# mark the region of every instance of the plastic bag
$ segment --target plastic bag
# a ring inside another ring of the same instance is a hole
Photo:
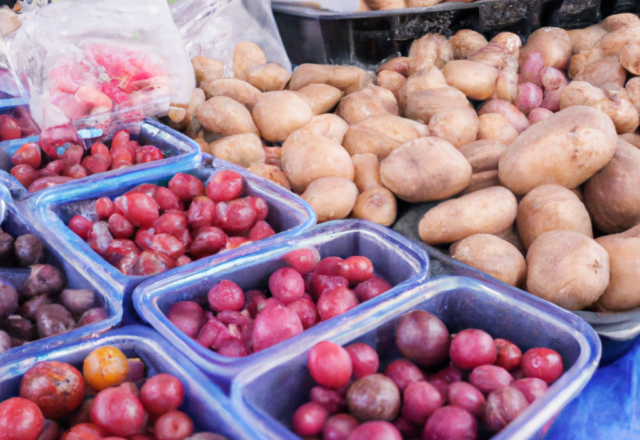
[[[236,44],[242,41],[250,41],[260,46],[265,53],[269,62],[275,62],[290,71],[291,66],[279,34],[271,9],[270,0],[179,0],[171,6],[172,14],[190,58],[197,56],[204,56],[216,59],[226,63],[226,75],[232,75],[232,56]]]
[[[178,115],[175,119],[180,120],[190,100],[195,83],[193,69],[172,19],[166,0],[65,0],[21,15],[23,22],[9,46],[19,75],[26,80],[29,88],[31,112],[35,121],[43,129],[72,122],[79,129],[92,126],[106,127],[120,120],[140,120],[145,116]]]

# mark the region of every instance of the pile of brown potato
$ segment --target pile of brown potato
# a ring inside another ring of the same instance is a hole
[[[547,27],[534,32],[523,47],[519,36],[502,32],[488,42],[480,33],[463,29],[450,38],[429,33],[412,44],[408,57],[396,57],[384,63],[375,74],[356,67],[303,64],[291,75],[278,64],[268,63],[263,51],[253,43],[243,42],[236,47],[233,59],[234,78],[224,78],[225,66],[218,61],[202,57],[193,58],[198,86],[182,126],[197,141],[207,153],[238,164],[299,194],[315,209],[320,222],[352,216],[390,226],[397,216],[396,198],[413,203],[444,201],[426,213],[418,226],[421,239],[431,245],[451,244],[452,257],[570,310],[622,311],[640,306],[640,264],[640,225],[640,167],[640,137],[635,132],[639,125],[640,89],[640,50],[640,19],[632,14],[619,14],[586,29],[569,31]]]

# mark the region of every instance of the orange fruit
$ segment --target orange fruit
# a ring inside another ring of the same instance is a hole
[[[129,368],[126,356],[117,348],[109,346],[105,346],[97,349],[92,352],[85,358],[83,366],[83,373],[86,383],[96,391],[100,391],[106,388],[119,385],[125,381],[129,373]]]

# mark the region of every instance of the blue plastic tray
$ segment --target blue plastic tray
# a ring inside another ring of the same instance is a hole
[[[63,271],[66,276],[68,288],[79,289],[90,289],[96,292],[101,297],[103,305],[109,311],[109,317],[105,320],[78,328],[64,334],[34,341],[20,347],[16,347],[0,354],[0,365],[3,365],[7,356],[11,357],[15,354],[29,354],[45,352],[61,344],[80,339],[93,338],[121,322],[123,315],[122,308],[118,293],[111,285],[93,283],[82,270],[69,262],[74,260],[62,259],[52,254],[49,248],[46,255],[46,263],[54,265]],[[32,233],[36,235],[40,235],[30,220],[13,204],[6,188],[0,185],[0,199],[4,200],[7,206],[7,216],[1,226],[2,230],[7,232],[15,237],[27,233]],[[30,273],[30,269],[6,268],[0,270],[0,278],[8,281],[17,287],[25,281]]]
[[[202,156],[200,147],[196,142],[182,134],[156,121],[146,118],[141,125],[139,134],[131,133],[131,138],[139,140],[144,144],[151,144],[163,151],[165,158],[160,160],[102,173],[73,181],[62,185],[67,186],[76,183],[85,184],[92,181],[102,182],[107,179],[116,178],[121,178],[133,172],[140,172],[144,170],[154,170],[160,167],[167,172],[171,171],[176,172],[185,167],[195,167],[201,162]],[[0,183],[8,187],[16,200],[22,200],[30,196],[26,188],[12,176],[9,172],[0,170]],[[0,146],[10,157],[25,143],[38,141],[39,136],[33,136],[25,139],[1,142]],[[93,142],[87,137],[92,130],[86,130],[85,138],[89,145]],[[59,190],[61,185],[54,187],[53,191]],[[38,194],[51,190],[51,188],[39,192]],[[101,134],[101,129],[96,131]]]
[[[148,322],[203,370],[226,386],[232,377],[244,370],[252,369],[274,357],[279,357],[280,352],[289,350],[338,327],[357,324],[370,314],[370,310],[376,305],[400,295],[409,288],[423,281],[428,276],[429,260],[425,253],[412,243],[388,229],[367,221],[348,220],[325,223],[316,227],[295,239],[283,239],[269,249],[263,248],[264,252],[242,258],[214,267],[203,264],[194,264],[166,276],[158,277],[139,286],[134,293],[134,305],[141,317]],[[267,349],[243,358],[226,357],[202,346],[187,336],[171,323],[165,315],[171,305],[179,301],[192,300],[206,296],[209,289],[223,279],[232,280],[245,290],[254,289],[266,289],[269,276],[284,265],[281,257],[291,250],[315,245],[322,257],[335,256],[346,258],[353,255],[364,255],[372,260],[377,274],[385,278],[395,288],[337,317],[317,325],[297,336]]]
[[[427,282],[406,295],[388,300],[370,313],[370,317],[356,325],[346,323],[280,352],[258,368],[240,375],[233,381],[231,393],[233,408],[266,439],[298,439],[288,428],[293,413],[302,404],[308,401],[309,391],[314,384],[306,365],[309,349],[321,340],[329,340],[342,345],[363,341],[377,349],[383,368],[391,361],[400,357],[395,344],[395,329],[399,320],[404,314],[413,310],[426,310],[438,316],[452,333],[467,328],[480,328],[497,337],[509,339],[524,350],[540,346],[552,348],[562,355],[566,371],[564,375],[550,387],[548,391],[492,440],[542,438],[548,423],[562,408],[578,394],[594,373],[599,361],[601,350],[600,342],[594,330],[585,322],[574,315],[549,303],[512,288],[497,288],[482,281],[466,277],[448,277]]]
[[[270,247],[275,240],[295,237],[313,226],[317,218],[311,207],[294,194],[279,186],[228,162],[216,159],[212,164],[202,163],[197,169],[183,163],[181,167],[165,167],[145,169],[138,172],[109,179],[90,179],[84,183],[72,182],[57,191],[46,191],[28,199],[29,209],[36,213],[47,244],[59,254],[61,258],[83,267],[97,279],[114,287],[124,300],[125,322],[131,321],[135,316],[130,294],[136,286],[149,277],[125,275],[98,255],[78,236],[65,225],[77,213],[95,219],[95,199],[102,197],[114,198],[143,183],[166,184],[178,171],[198,176],[204,183],[219,170],[231,169],[243,175],[245,179],[246,195],[260,196],[266,200],[269,206],[268,222],[278,234],[269,238],[206,258],[199,263],[199,267],[216,265]],[[167,273],[175,273],[176,269]]]
[[[25,372],[37,362],[54,360],[69,363],[81,369],[84,358],[95,349],[107,345],[117,347],[129,357],[140,357],[146,365],[148,378],[160,373],[167,373],[176,376],[182,383],[185,390],[184,402],[179,409],[191,417],[195,426],[195,432],[209,431],[227,436],[231,440],[253,439],[257,437],[231,410],[229,401],[222,391],[209,380],[183,356],[153,330],[139,326],[131,326],[108,333],[100,338],[58,348],[50,351],[28,356],[24,355],[15,356],[0,365],[0,401],[17,396],[21,379]]]

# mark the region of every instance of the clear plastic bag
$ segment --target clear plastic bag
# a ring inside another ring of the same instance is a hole
[[[270,0],[179,0],[170,6],[172,14],[190,58],[197,56],[207,56],[224,62],[226,66],[226,75],[232,75],[232,55],[236,44],[242,41],[250,41],[260,46],[265,53],[269,62],[274,62],[279,64],[290,71],[291,66],[279,34],[271,9]]]
[[[9,47],[18,73],[28,83],[31,110],[34,120],[42,129],[73,122],[77,129],[88,127],[106,127],[120,120],[140,119],[145,116],[169,115],[179,120],[189,102],[195,83],[193,69],[171,16],[166,0],[66,0],[27,12],[21,16],[23,23]]]

